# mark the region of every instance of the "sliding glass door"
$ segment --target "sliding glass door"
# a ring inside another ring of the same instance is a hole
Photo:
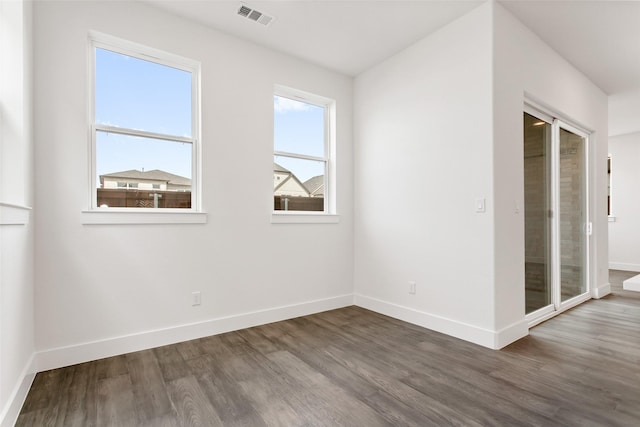
[[[527,318],[533,324],[588,298],[588,236],[591,230],[588,215],[588,156],[588,141],[587,134],[557,119],[533,109],[528,109],[524,114],[525,269],[525,303]]]
[[[587,291],[586,256],[588,225],[586,211],[586,138],[560,127],[559,132],[559,191],[558,195],[559,203],[558,207],[559,215],[559,235],[561,303],[583,294]]]
[[[552,304],[551,281],[551,267],[549,263],[551,248],[551,224],[549,214],[551,195],[550,181],[551,161],[551,124],[524,112],[524,159],[525,189],[524,193],[525,237],[525,281],[526,313],[528,314]]]

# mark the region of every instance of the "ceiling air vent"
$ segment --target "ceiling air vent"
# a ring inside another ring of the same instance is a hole
[[[259,23],[263,25],[268,26],[274,19],[273,17],[252,8],[242,3],[237,12],[238,15]]]

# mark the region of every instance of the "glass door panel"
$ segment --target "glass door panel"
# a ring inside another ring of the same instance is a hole
[[[560,298],[562,302],[587,292],[586,267],[586,250],[587,246],[586,235],[587,220],[586,215],[586,143],[585,138],[561,127],[559,131],[559,166],[558,201],[559,218],[558,231],[560,259]]]
[[[524,207],[525,229],[525,299],[526,315],[552,304],[551,281],[551,272],[549,263],[550,253],[550,225],[549,212],[550,190],[550,172],[551,124],[524,112]]]
[[[589,251],[588,180],[588,134],[532,108],[528,108],[528,112],[524,112],[523,166],[524,175],[525,313],[530,325],[534,325],[565,309],[588,299],[588,255]]]

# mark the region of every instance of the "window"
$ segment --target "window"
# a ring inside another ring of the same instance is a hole
[[[330,119],[333,115],[335,103],[329,99],[283,87],[278,87],[274,96],[274,140],[273,191],[275,212],[291,211],[298,212],[336,213],[331,201],[333,196],[330,192],[333,171],[331,154],[333,150],[333,140]]]
[[[197,211],[199,204],[198,160],[199,150],[199,63],[160,51],[106,36],[93,34],[91,38],[92,72],[93,83],[91,148],[92,152],[92,192],[91,209],[129,208],[134,209],[176,209]]]

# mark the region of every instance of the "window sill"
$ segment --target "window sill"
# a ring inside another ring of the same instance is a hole
[[[92,210],[82,211],[82,224],[89,225],[137,224],[205,224],[207,221],[207,214],[203,212],[196,212],[190,211],[186,212],[173,210],[165,211],[136,211],[114,210]]]
[[[293,213],[288,213],[272,213],[271,218],[271,224],[312,224],[335,223],[340,223],[340,215],[319,213],[303,213],[299,212]]]
[[[31,209],[30,207],[0,202],[0,225],[24,225],[29,224]]]

